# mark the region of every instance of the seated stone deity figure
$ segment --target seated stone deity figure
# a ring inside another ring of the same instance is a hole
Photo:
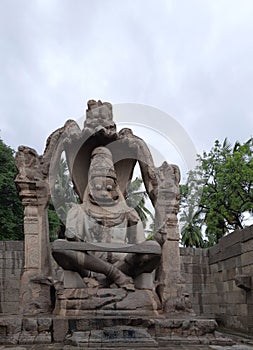
[[[105,147],[97,147],[92,151],[90,166],[88,176],[88,184],[85,190],[82,204],[73,204],[67,215],[65,236],[68,241],[72,241],[98,243],[109,243],[138,244],[161,247],[156,241],[145,241],[145,237],[142,223],[137,213],[134,209],[127,206],[125,199],[118,185],[116,173],[114,168],[111,151]],[[105,251],[61,250],[53,248],[53,256],[58,264],[65,270],[71,270],[79,273],[81,277],[89,277],[95,274],[103,274],[108,285],[113,283],[120,287],[130,290],[133,290],[133,279],[142,273],[148,273],[153,271],[158,265],[160,261],[160,254],[153,254],[151,248],[149,253],[120,253],[109,251]]]

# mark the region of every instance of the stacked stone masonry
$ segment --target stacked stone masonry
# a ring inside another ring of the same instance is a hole
[[[253,333],[253,295],[252,288],[253,284],[252,280],[253,272],[253,225],[243,230],[234,232],[222,238],[217,245],[209,249],[180,248],[181,258],[181,271],[186,283],[186,291],[189,295],[194,310],[197,316],[203,316],[207,318],[215,318],[221,326],[242,331],[249,333]],[[13,241],[2,241],[0,244],[0,314],[5,315],[18,314],[20,282],[24,260],[24,246],[23,242]]]
[[[20,283],[24,260],[24,246],[23,242],[17,241],[0,241],[0,314],[9,314],[9,315],[18,313],[19,303]]]
[[[217,245],[209,249],[203,249],[181,248],[181,264],[182,274],[186,281],[186,288],[192,302],[193,308],[197,315],[202,315],[216,319],[220,326],[253,334],[253,294],[252,290],[253,284],[253,225],[243,230],[238,230],[222,238]]]

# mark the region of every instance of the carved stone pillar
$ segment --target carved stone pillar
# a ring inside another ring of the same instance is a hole
[[[156,220],[155,224],[156,228],[156,237],[162,246],[162,254],[161,265],[158,272],[159,276],[158,292],[165,312],[174,312],[178,309],[183,308],[182,303],[183,298],[184,281],[181,276],[179,241],[179,232],[177,215],[179,206],[179,187],[180,175],[179,168],[175,165],[171,165],[165,162],[160,167],[156,169],[156,174],[158,182],[158,186],[157,201],[155,209],[156,213],[155,214]]]
[[[48,226],[47,208],[49,196],[49,189],[46,179],[45,181],[39,171],[36,153],[32,153],[29,148],[21,148],[16,156],[16,162],[19,172],[15,182],[19,191],[19,195],[21,199],[24,209],[24,226],[25,256],[24,271],[21,280],[20,311],[24,314],[32,314],[45,313],[51,310],[50,289],[52,272],[51,265]],[[29,169],[26,165],[30,165]]]

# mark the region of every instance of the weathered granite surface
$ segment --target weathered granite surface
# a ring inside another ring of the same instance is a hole
[[[181,260],[182,274],[186,282],[186,286],[193,308],[197,315],[203,315],[216,319],[220,325],[224,327],[242,331],[250,334],[253,332],[253,291],[252,287],[253,269],[253,225],[242,230],[238,230],[222,238],[217,245],[209,249],[180,248],[181,254]]]
[[[161,347],[170,343],[205,344],[231,344],[231,340],[222,337],[216,332],[217,324],[214,317],[221,325],[250,332],[253,328],[252,309],[252,249],[252,228],[236,232],[221,239],[218,245],[208,250],[179,249],[179,237],[177,216],[178,210],[180,173],[178,167],[165,162],[156,169],[146,143],[126,128],[117,133],[110,104],[91,100],[88,104],[83,130],[72,119],[49,136],[44,154],[40,156],[32,148],[20,146],[16,155],[16,164],[19,171],[16,182],[24,208],[24,264],[21,268],[21,253],[8,252],[8,242],[2,244],[2,249],[1,306],[2,314],[17,310],[17,291],[20,291],[20,309],[22,316],[5,316],[0,319],[1,343],[17,345],[59,342],[69,346],[107,347],[129,346]],[[93,248],[81,245],[78,250],[72,246],[62,250],[53,248],[54,256],[61,268],[52,260],[49,242],[47,208],[57,174],[57,166],[64,151],[73,183],[81,203],[75,206],[86,213],[82,225],[87,223],[87,217],[92,218],[92,223],[78,231],[65,230],[65,239],[70,240],[84,240],[83,234],[93,234]],[[155,210],[155,240],[160,252],[140,246],[140,220],[134,211],[125,205],[127,186],[132,177],[134,166],[138,161],[146,190]],[[117,248],[107,245],[116,232],[115,227],[136,238],[120,243],[129,245]],[[15,292],[8,294],[7,270],[14,284],[22,274],[21,283],[16,285]],[[127,253],[126,257],[114,261],[114,254],[121,250],[121,255]],[[5,268],[18,260],[18,274],[11,268]],[[195,318],[194,311],[199,314],[211,319]],[[160,265],[157,258],[161,254]]]
[[[252,226],[242,231],[237,231],[224,238],[222,245],[215,246],[209,250],[188,248],[180,248],[181,264],[181,272],[185,280],[187,291],[195,313],[200,316],[204,316],[215,319],[225,327],[252,333],[253,329],[252,314],[252,289],[248,291],[237,286],[235,279],[238,275],[239,270],[242,275],[253,276],[253,261],[251,260],[253,255],[253,228]],[[1,296],[0,300],[1,314],[18,314],[19,295],[20,285],[20,277],[24,262],[23,242],[0,242],[0,290]],[[231,245],[240,245],[240,249],[230,249]],[[226,248],[226,255],[225,257],[223,251]],[[12,288],[8,288],[9,284]]]
[[[156,299],[160,299],[160,308],[166,312],[191,311],[189,301],[185,298],[184,281],[181,277],[178,226],[177,216],[178,210],[180,173],[178,167],[164,162],[160,167],[156,168],[146,143],[129,129],[123,129],[117,132],[113,117],[113,109],[111,103],[91,100],[87,103],[86,118],[82,130],[74,120],[68,120],[63,127],[58,129],[49,136],[44,154],[40,157],[34,149],[24,146],[20,146],[15,158],[18,171],[16,182],[24,208],[25,260],[24,271],[22,275],[20,309],[23,314],[32,315],[53,312],[52,293],[61,281],[54,281],[59,277],[52,268],[53,264],[50,254],[48,229],[47,208],[57,174],[57,170],[62,154],[65,154],[75,191],[79,197],[80,203],[72,206],[67,215],[65,236],[66,240],[89,241],[90,238],[93,243],[108,243],[118,242],[133,245],[145,241],[141,221],[136,211],[126,205],[127,187],[132,178],[135,165],[139,164],[146,191],[155,209],[155,232],[153,244],[159,246],[160,251],[135,252],[128,249],[128,255],[122,259],[115,258],[116,254],[104,246],[104,251],[82,251],[63,249],[53,250],[53,255],[58,264],[66,271],[75,271],[81,278],[89,277],[91,273],[106,275],[108,287],[114,284],[120,288],[125,288],[130,294],[126,296],[128,302],[133,302],[132,292],[135,288],[144,289],[141,283],[144,279],[140,277],[142,273],[152,273],[155,269],[153,288],[154,299],[147,307],[147,297],[138,298],[138,306],[149,309],[153,307],[157,309]],[[68,282],[66,276],[63,285],[85,287],[77,276],[68,274]],[[122,300],[116,304],[116,308],[126,307]],[[146,295],[151,296],[150,288]],[[138,277],[138,283],[133,282]]]
[[[55,344],[60,343],[62,348],[67,344],[80,347],[115,348],[130,348],[146,347],[158,348],[172,344],[185,344],[196,345],[203,344],[208,345],[212,344],[223,345],[236,343],[229,338],[216,332],[217,325],[215,321],[211,320],[190,318],[187,319],[183,318],[166,319],[162,317],[158,318],[132,315],[125,316],[111,316],[107,317],[103,316],[79,317],[25,317],[4,317],[0,318],[0,331],[1,333],[0,344],[15,345],[17,350],[19,346],[27,344],[33,345],[46,344],[54,343]]]

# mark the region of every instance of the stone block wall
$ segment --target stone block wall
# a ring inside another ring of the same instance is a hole
[[[181,248],[181,270],[186,282],[186,290],[189,294],[192,302],[193,308],[197,315],[215,318],[221,326],[242,331],[249,333],[253,333],[253,225],[243,230],[235,231],[219,240],[220,243],[209,249],[203,249]]]
[[[0,314],[18,314],[19,304],[20,280],[24,262],[24,242],[20,241],[0,241]]]
[[[180,248],[181,262],[181,271],[186,283],[186,290],[189,294],[195,313],[200,316],[214,318],[224,327],[231,328],[251,333],[253,333],[253,225],[243,230],[234,232],[222,238],[217,245],[209,249]],[[22,272],[24,259],[24,246],[23,242],[13,241],[2,241],[0,244],[0,314],[18,314],[20,278]]]
[[[213,313],[211,307],[214,301],[210,302],[210,298],[209,291],[211,291],[213,287],[212,282],[210,276],[210,269],[209,264],[208,249],[194,248],[180,248],[181,262],[181,270],[182,276],[185,281],[185,288],[187,293],[188,293],[194,310],[197,315],[204,315],[207,317],[212,317]]]
[[[220,239],[219,244],[209,250],[209,262],[211,277],[213,284],[213,294],[217,295],[219,307],[214,313],[217,320],[223,325],[229,328],[234,328],[249,332],[253,332],[253,249],[253,225],[243,230],[234,231],[233,233]]]

